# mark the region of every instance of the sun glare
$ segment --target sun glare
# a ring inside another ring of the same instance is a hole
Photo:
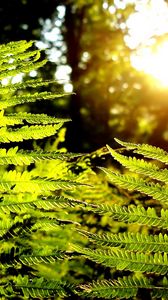
[[[168,7],[167,3],[163,0],[157,0],[144,1],[142,0],[137,2],[135,6],[136,12],[130,16],[127,22],[127,26],[129,30],[129,34],[125,38],[126,43],[130,48],[134,50],[131,56],[131,62],[133,67],[140,71],[144,72],[149,75],[156,81],[157,80],[158,84],[165,88],[168,88],[168,38],[166,38],[161,42],[157,42],[157,37],[163,35],[168,34]]]
[[[153,51],[152,48],[144,48],[134,55],[131,56],[131,60],[132,66],[136,68],[137,70],[142,71],[150,75],[156,80],[157,80],[159,84],[163,87],[167,88],[168,86],[168,41],[164,42],[158,46],[156,51]]]

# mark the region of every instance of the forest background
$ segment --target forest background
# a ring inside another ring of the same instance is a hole
[[[136,5],[139,1],[67,0],[63,1],[55,0],[1,0],[0,9],[0,43],[21,40],[35,40],[37,47],[45,49],[45,54],[49,61],[45,67],[36,72],[31,72],[30,76],[36,78],[41,76],[45,79],[57,79],[64,87],[65,91],[71,92],[73,89],[74,94],[49,104],[45,104],[44,108],[36,107],[44,112],[72,118],[72,122],[67,124],[66,143],[67,150],[78,152],[90,152],[108,144],[115,147],[114,137],[124,140],[139,143],[144,142],[167,149],[168,130],[167,115],[168,107],[167,96],[168,88],[162,88],[143,73],[138,71],[132,66],[130,56],[138,49],[131,49],[126,41],[129,35],[128,19],[132,13],[136,13]],[[156,42],[165,38],[166,34],[155,36]],[[56,89],[53,84],[50,90]]]

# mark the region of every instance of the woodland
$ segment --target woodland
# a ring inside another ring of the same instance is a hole
[[[138,3],[144,1],[63,0],[1,0],[0,7],[0,205],[0,299],[49,299],[66,300],[99,299],[164,300],[168,299],[168,141],[167,101],[168,87],[159,85],[155,79],[134,67],[131,61],[136,49],[129,46],[127,42],[130,32],[128,18],[137,11]],[[162,34],[151,34],[150,39],[154,41],[153,50],[168,41],[166,29]],[[150,6],[153,0],[148,0]]]

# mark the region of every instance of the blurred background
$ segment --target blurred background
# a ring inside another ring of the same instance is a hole
[[[62,85],[65,92],[73,94],[55,101],[51,104],[44,104],[44,111],[49,114],[54,114],[58,116],[71,117],[72,121],[67,125],[66,138],[66,146],[69,151],[76,151],[91,152],[108,144],[115,147],[114,137],[127,141],[139,143],[148,143],[168,150],[168,2],[163,0],[112,0],[0,0],[0,43],[19,40],[35,40],[38,48],[44,50],[44,54],[48,59],[47,65],[39,71],[31,71],[29,77],[36,78],[41,76],[45,79],[54,79]],[[13,82],[22,81],[22,75],[14,77]],[[53,83],[51,90],[56,89]]]

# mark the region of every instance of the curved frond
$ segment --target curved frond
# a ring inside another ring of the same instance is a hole
[[[62,94],[64,93],[57,94],[59,93],[43,92],[37,92],[35,93],[19,95],[15,95],[8,98],[8,97],[1,99],[0,100],[0,109],[4,109],[8,107],[14,106],[15,105],[27,103],[34,102],[41,100],[53,100],[70,94],[67,93]]]
[[[96,245],[114,247],[119,247],[132,251],[136,251],[157,252],[167,252],[168,254],[168,235],[164,234],[164,235],[160,233],[159,235],[148,235],[137,233],[127,232],[115,234],[110,233],[96,234],[92,233],[82,230],[78,230],[78,232],[85,236],[89,238],[89,240],[95,243]]]
[[[123,278],[119,278],[116,280],[109,280],[95,281],[90,284],[81,285],[80,288],[82,290],[81,295],[87,297],[91,297],[107,299],[112,299],[117,297],[119,299],[128,299],[137,295],[138,291],[138,289],[142,289],[143,288],[151,290],[152,286],[147,278],[143,276],[139,277],[133,276],[127,276],[129,277],[124,276]]]
[[[142,272],[159,274],[163,275],[167,273],[168,267],[168,256],[165,252],[164,254],[159,253],[155,253],[153,256],[151,253],[133,252],[128,251],[130,250],[126,250],[115,248],[105,249],[97,249],[95,250],[83,248],[75,245],[74,250],[82,254],[87,258],[97,263],[99,263],[107,267],[114,267],[118,269],[116,270],[127,270],[137,272]]]
[[[67,257],[65,253],[62,251],[54,251],[56,252],[51,255],[21,255],[19,258],[19,262],[20,262],[25,265],[30,266],[43,263],[51,263],[49,264],[55,263],[56,260],[65,259]]]
[[[163,188],[160,184],[156,184],[152,182],[150,183],[148,183],[144,180],[142,178],[134,177],[127,175],[122,175],[118,173],[115,173],[112,171],[102,167],[99,168],[105,172],[112,183],[117,185],[123,188],[125,188],[131,191],[136,190],[145,194],[149,196],[153,197],[153,199],[157,200],[164,203],[168,203],[168,188],[166,187]]]
[[[49,116],[45,114],[35,114],[23,112],[19,112],[19,113],[10,114],[3,116],[5,115],[0,114],[0,126],[11,126],[20,124],[24,124],[24,120],[25,121],[30,124],[54,124],[62,122],[66,122],[70,121],[70,119],[58,118]]]
[[[166,164],[168,164],[168,153],[164,150],[158,147],[153,146],[146,144],[135,144],[131,143],[123,142],[117,139],[115,139],[119,144],[125,147],[129,150],[134,150],[134,153],[140,154],[148,158],[155,159],[160,161]]]
[[[47,86],[52,83],[57,84],[57,82],[54,80],[43,80],[40,78],[36,79],[26,80],[25,82],[10,84],[10,83],[6,86],[0,86],[0,94],[5,94],[9,92],[9,91],[12,92],[16,90],[23,89],[25,89],[29,87],[31,88],[35,88],[45,86]],[[60,85],[58,84],[58,88],[60,88]],[[61,89],[60,91],[62,91]]]
[[[96,212],[97,213],[102,214],[106,214],[106,213],[110,215],[115,219],[126,222],[131,223],[136,223],[141,225],[154,226],[159,228],[166,229],[168,228],[168,210],[161,209],[161,217],[157,216],[155,209],[149,207],[146,209],[142,206],[129,205],[128,207],[114,204],[112,205],[103,205],[103,204],[96,207],[91,206],[91,210]]]
[[[0,203],[0,210],[6,214],[8,214],[11,212],[18,213],[22,212],[36,208],[46,210],[55,210],[59,208],[64,208],[68,207],[81,206],[85,205],[86,203],[81,201],[61,196],[51,196],[47,197],[40,197],[36,199],[38,200],[34,200],[19,202],[20,201],[14,202],[9,202],[4,201]],[[0,224],[0,231],[1,229],[1,222]]]
[[[41,298],[39,299],[54,297],[57,295],[61,297],[66,297],[67,295],[66,288],[68,285],[68,284],[64,282],[50,281],[47,280],[42,277],[40,278],[29,279],[28,276],[23,276],[25,277],[18,276],[17,279],[16,283],[16,287],[21,289],[24,295],[24,297],[29,298]]]
[[[154,179],[165,182],[166,184],[168,181],[168,169],[162,169],[160,170],[158,166],[153,163],[144,161],[143,159],[137,159],[134,157],[127,157],[118,153],[114,150],[108,146],[107,147],[109,150],[114,159],[116,159],[121,165],[126,167],[129,168],[130,171],[134,172],[139,173],[145,176],[148,176]]]
[[[42,151],[32,150],[34,151],[26,150],[18,150],[18,147],[14,147],[7,150],[4,148],[0,148],[0,165],[12,164],[17,165],[29,165],[32,163],[39,162],[45,160],[57,160],[57,159],[65,161],[81,156],[83,154],[69,153],[65,153],[57,151],[48,152],[46,151]]]
[[[0,128],[0,141],[1,143],[18,142],[25,140],[34,139],[41,139],[53,135],[62,127],[63,123],[58,123],[60,124],[50,125],[38,125],[26,126],[22,126],[21,128],[13,130],[11,129],[7,129],[4,127]]]
[[[40,177],[32,178],[30,173],[26,171],[22,173],[14,171],[5,172],[1,178],[0,181],[0,191],[2,192],[11,191],[11,189],[15,192],[27,192],[32,193],[36,192],[41,193],[47,191],[52,191],[60,189],[70,189],[76,186],[79,186],[84,185],[85,187],[85,184],[76,182],[75,181],[59,179],[48,178],[44,178]]]

